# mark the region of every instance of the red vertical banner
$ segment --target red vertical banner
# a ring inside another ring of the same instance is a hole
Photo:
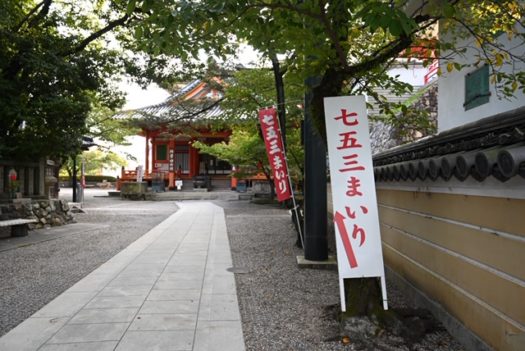
[[[289,183],[287,165],[285,157],[281,133],[277,116],[277,112],[275,108],[268,108],[259,110],[259,119],[266,148],[268,160],[271,167],[277,198],[280,202],[291,198],[291,191]]]

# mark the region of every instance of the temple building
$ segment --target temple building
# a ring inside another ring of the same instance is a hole
[[[120,112],[115,118],[128,118],[141,128],[140,134],[146,138],[145,155],[145,164],[143,170],[143,180],[152,183],[163,181],[165,186],[175,189],[175,179],[182,179],[187,185],[198,176],[205,177],[214,188],[229,188],[232,167],[228,162],[220,160],[211,155],[202,153],[192,145],[196,140],[210,145],[228,140],[231,131],[226,129],[216,130],[210,127],[211,122],[220,118],[223,113],[218,103],[223,99],[223,93],[206,82],[195,80],[179,90],[162,103],[132,110]],[[133,180],[137,178],[137,170],[122,170],[121,181]]]

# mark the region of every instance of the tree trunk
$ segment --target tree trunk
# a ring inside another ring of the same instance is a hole
[[[382,295],[379,278],[358,278],[354,279],[345,279],[344,282],[345,289],[346,311],[342,317],[365,316],[375,316],[379,321],[383,320],[386,312],[383,307]]]

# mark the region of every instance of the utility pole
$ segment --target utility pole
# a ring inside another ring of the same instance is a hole
[[[311,109],[311,102],[313,95],[312,90],[318,83],[318,78],[310,77],[306,79],[305,109],[304,128],[303,132],[305,153],[305,165],[304,170],[305,174],[304,185],[304,227],[305,231],[304,244],[304,251],[305,259],[313,261],[323,261],[328,259],[327,230],[327,187],[326,146],[314,124]]]
[[[77,178],[77,172],[76,159],[76,155],[74,155],[73,158],[73,163],[72,182],[72,201],[76,203],[77,201],[77,183],[78,185]]]

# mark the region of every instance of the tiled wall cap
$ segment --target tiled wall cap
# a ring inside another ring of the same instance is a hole
[[[525,168],[525,146],[521,143],[503,150],[499,150],[497,157],[498,168],[503,175],[510,178],[518,174],[521,167]]]

